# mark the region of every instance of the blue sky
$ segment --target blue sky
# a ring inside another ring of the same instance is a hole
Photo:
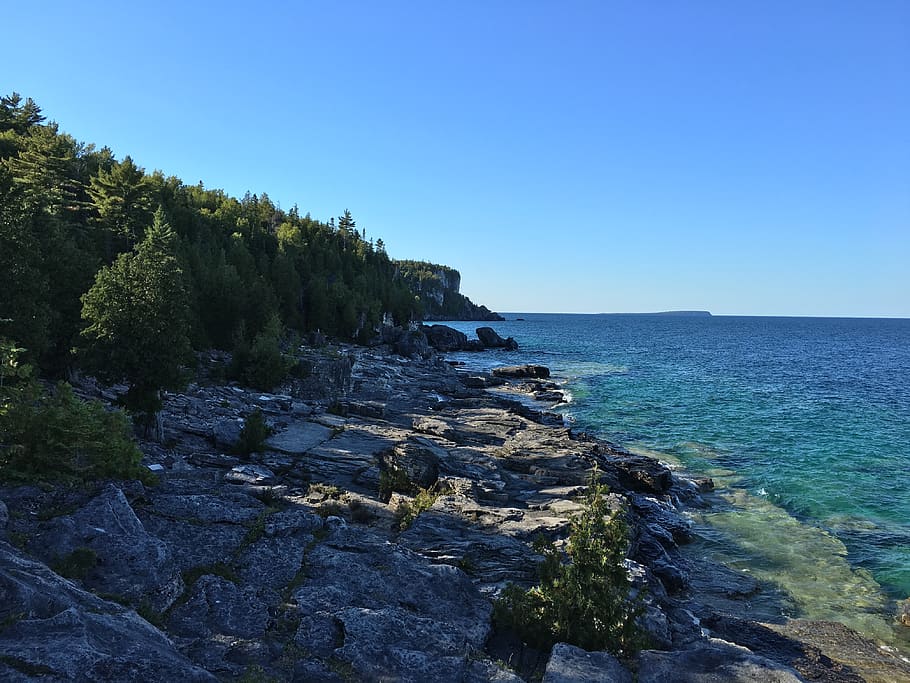
[[[129,154],[142,166],[239,196],[249,189],[324,220],[349,208],[369,237],[382,237],[392,257],[433,260],[459,268],[465,294],[501,311],[623,312],[697,308],[723,314],[910,316],[910,4],[904,0],[681,2],[474,1],[416,2],[14,3],[4,7],[4,40],[0,42],[0,90],[31,97],[78,140],[110,145],[119,159]]]

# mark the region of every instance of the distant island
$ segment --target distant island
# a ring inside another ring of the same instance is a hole
[[[687,310],[681,310],[677,311],[669,311],[645,313],[602,313],[599,315],[610,316],[663,316],[686,317],[712,317],[712,315],[709,311]]]

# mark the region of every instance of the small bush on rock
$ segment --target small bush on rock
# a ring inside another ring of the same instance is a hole
[[[61,381],[52,392],[47,390],[31,377],[20,377],[18,383],[7,382],[0,390],[0,480],[13,481],[60,480],[78,481],[105,478],[140,478],[148,481],[150,473],[141,466],[141,453],[131,437],[131,428],[128,418],[119,410],[109,411],[98,400],[84,401],[75,396],[70,385]]]
[[[265,442],[272,433],[272,429],[267,424],[260,409],[258,408],[253,411],[245,418],[243,427],[241,431],[237,445],[237,452],[244,457],[248,457],[251,453],[261,451]]]
[[[618,656],[629,656],[642,646],[642,634],[635,620],[641,613],[640,603],[630,598],[630,582],[624,564],[628,543],[628,529],[621,513],[611,511],[604,497],[605,488],[595,482],[590,488],[586,508],[573,520],[565,555],[552,543],[542,539],[535,546],[544,558],[540,566],[540,585],[527,590],[515,585],[508,585],[495,605],[494,618],[499,627],[513,630],[529,644],[546,650],[558,642],[566,642],[590,651],[607,650]]]

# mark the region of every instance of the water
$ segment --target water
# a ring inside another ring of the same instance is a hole
[[[721,501],[709,511],[693,516],[700,537],[693,549],[779,585],[790,597],[790,615],[839,620],[881,640],[892,641],[894,600],[910,597],[910,320],[728,317],[602,316],[552,314],[508,314],[510,320],[492,325],[503,336],[515,336],[522,348],[518,351],[451,355],[481,370],[500,364],[539,362],[564,379],[573,400],[559,409],[575,420],[578,427],[630,448],[715,478]],[[447,323],[472,335],[476,323]]]

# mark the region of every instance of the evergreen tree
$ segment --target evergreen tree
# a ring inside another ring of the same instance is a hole
[[[109,171],[101,167],[96,176],[92,177],[88,191],[99,214],[99,223],[109,236],[117,242],[116,246],[129,248],[142,238],[142,232],[148,224],[151,216],[151,182],[142,169],[136,165],[128,155],[122,162],[115,163]],[[111,242],[108,242],[108,250],[112,249]]]
[[[180,387],[184,378],[180,368],[190,356],[187,291],[176,254],[176,237],[159,209],[144,239],[132,252],[121,254],[112,265],[99,271],[91,288],[83,297],[82,317],[88,325],[82,333],[86,342],[85,359],[89,369],[106,381],[124,381],[130,386],[122,402],[133,414],[145,416],[146,429],[160,406],[160,391]]]

